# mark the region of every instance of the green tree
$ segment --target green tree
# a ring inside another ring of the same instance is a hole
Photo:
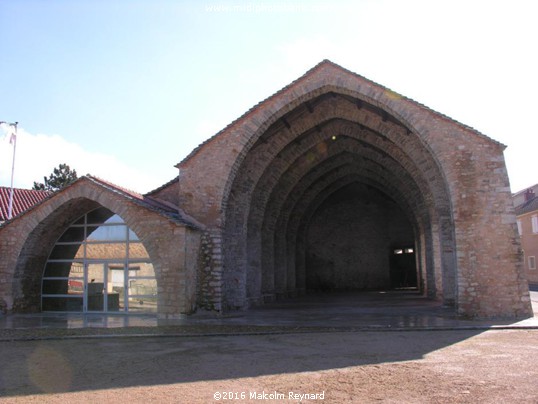
[[[76,171],[71,169],[68,164],[60,164],[58,168],[54,168],[53,172],[48,177],[44,177],[44,183],[35,182],[32,189],[37,190],[45,190],[56,191],[70,184],[75,181],[78,177]]]

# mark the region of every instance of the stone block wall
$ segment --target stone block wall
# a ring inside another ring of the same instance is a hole
[[[330,197],[319,207],[308,227],[306,255],[306,286],[307,290],[382,290],[391,288],[391,265],[390,260],[394,248],[414,247],[414,238],[413,229],[398,206],[376,190],[355,183],[341,189]]]

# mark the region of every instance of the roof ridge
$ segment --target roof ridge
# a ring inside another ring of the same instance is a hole
[[[297,83],[303,80],[308,76],[314,71],[320,68],[326,64],[332,64],[335,66],[339,66],[327,59],[325,59],[308,70],[302,75],[283,87],[267,97],[254,105],[245,112],[216,133],[201,143],[196,147],[185,157],[175,166],[177,167],[184,163],[197,153],[202,147],[217,137],[237,124],[241,121],[248,115],[259,107],[259,106],[282,93]]]
[[[354,72],[331,61],[326,59],[321,63],[326,62],[346,72],[362,79],[388,92],[398,95],[399,98],[402,98],[415,104],[419,107],[428,111],[430,111],[438,115],[443,118],[453,122],[461,126],[466,129],[471,131],[480,136],[499,145],[506,147],[507,146],[498,141],[488,136],[476,129],[455,119],[428,106],[422,103],[404,95],[366,77],[358,73]]]
[[[169,181],[158,187],[142,195],[146,196],[149,196],[160,191],[165,188],[171,185],[179,180],[179,175],[177,175],[177,176]]]
[[[518,196],[518,195],[523,193],[531,189],[533,189],[538,188],[538,183],[530,186],[528,186],[517,192],[512,195],[513,197]]]
[[[245,119],[251,113],[257,109],[263,104],[268,102],[290,88],[307,79],[316,71],[326,66],[331,66],[344,72],[359,78],[383,90],[397,95],[401,98],[410,102],[422,109],[433,113],[444,119],[452,122],[469,131],[473,132],[474,134],[505,148],[504,144],[486,135],[478,130],[451,117],[427,106],[413,99],[403,95],[389,88],[348,69],[328,59],[325,59],[308,70],[302,75],[266,98],[262,100],[247,110],[247,111],[231,122],[222,129],[201,143],[196,147],[175,166],[179,167],[196,154],[207,144]]]
[[[515,208],[516,214],[517,216],[531,212],[538,210],[538,196],[535,196],[535,197],[529,200],[524,202],[516,207]]]
[[[126,194],[136,197],[142,198],[143,194],[137,192],[124,187],[118,185],[102,178],[88,174],[85,177],[92,179],[103,184],[104,185],[111,187]]]

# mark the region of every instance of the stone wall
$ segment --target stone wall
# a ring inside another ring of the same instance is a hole
[[[310,223],[307,234],[306,265],[308,269],[306,276],[306,290],[385,290],[391,288],[391,270],[390,259],[394,248],[414,247],[414,238],[413,229],[396,203],[377,191],[360,184],[354,183],[331,195],[318,209]]]
[[[522,231],[521,240],[523,263],[526,273],[527,280],[531,284],[538,284],[538,233],[534,233],[532,227],[532,216],[538,215],[538,211],[534,211],[518,216],[518,218],[521,222],[521,229]],[[530,269],[529,264],[529,257],[534,257],[535,267],[534,269]]]

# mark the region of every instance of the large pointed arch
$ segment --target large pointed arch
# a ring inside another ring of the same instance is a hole
[[[296,232],[308,222],[307,210],[346,176],[375,188],[397,203],[412,224],[419,255],[417,265],[423,277],[422,291],[455,307],[458,312],[471,315],[510,315],[529,312],[528,301],[508,300],[501,305],[485,284],[491,282],[490,268],[496,259],[503,259],[507,282],[503,287],[508,296],[521,296],[525,293],[514,243],[513,211],[502,153],[504,146],[468,127],[328,61],[323,61],[303,76],[255,107],[196,149],[180,165],[180,203],[188,213],[206,225],[212,242],[209,271],[214,282],[220,282],[220,293],[210,296],[217,308],[244,308],[279,295],[288,295],[297,292],[297,280],[289,282],[290,277],[298,277],[293,263],[301,253]],[[493,254],[483,237],[494,232],[503,240],[502,247]],[[337,156],[345,152],[352,161],[341,165],[339,178]],[[476,254],[482,258],[477,267]],[[210,162],[219,166],[214,171]],[[496,205],[495,212],[487,209]]]
[[[431,241],[420,260],[424,265],[425,291],[432,297],[444,298],[447,304],[455,299],[456,271],[455,266],[443,268],[443,257],[440,252],[442,243],[451,251],[455,250],[452,234],[439,234],[433,226],[442,216],[450,219],[451,211],[447,186],[437,161],[416,135],[383,109],[332,91],[305,102],[282,117],[265,132],[252,147],[237,171],[230,192],[234,196],[226,204],[224,237],[230,247],[225,250],[225,266],[234,269],[225,273],[224,285],[243,280],[246,301],[258,302],[270,296],[293,294],[294,290],[287,290],[290,276],[285,269],[288,259],[279,261],[274,247],[281,238],[294,238],[272,224],[287,199],[298,192],[297,187],[309,187],[327,174],[328,167],[343,153],[366,162],[372,180],[381,188],[395,188],[400,196],[398,203],[415,208],[410,213],[414,221],[422,224],[416,229],[424,229],[424,234],[417,233],[416,245],[420,238]],[[268,281],[263,288],[261,279],[268,279],[267,271],[275,275],[274,290],[267,290]],[[350,166],[356,175],[363,175],[360,167]],[[295,215],[302,216],[306,212],[295,210]],[[451,274],[442,278],[443,269]],[[302,251],[294,251],[300,256]]]

